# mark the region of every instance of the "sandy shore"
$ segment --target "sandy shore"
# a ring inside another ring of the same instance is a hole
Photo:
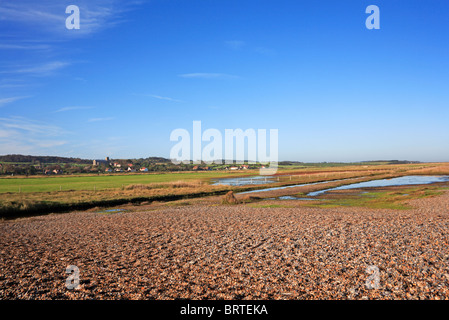
[[[130,212],[105,215],[93,212],[78,212],[21,219],[0,222],[0,299],[173,299],[178,298],[207,299],[449,299],[449,192],[441,196],[412,201],[416,209],[402,211],[353,208],[322,209],[318,208],[252,208],[244,205],[224,206],[195,205],[142,212]],[[64,284],[68,275],[64,272],[69,264],[79,267],[81,284],[78,290],[68,290]],[[379,289],[367,289],[366,281],[370,275],[366,271],[368,266],[376,266],[379,271]]]

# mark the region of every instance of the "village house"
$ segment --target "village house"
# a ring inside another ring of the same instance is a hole
[[[148,168],[144,167],[140,169],[140,172],[148,172],[149,171]]]
[[[197,170],[205,170],[207,171],[211,169],[208,167],[203,167],[195,166],[191,169],[196,171]]]
[[[44,172],[45,175],[57,174],[61,174],[64,172],[60,169],[56,169],[52,170],[48,169],[45,169]]]

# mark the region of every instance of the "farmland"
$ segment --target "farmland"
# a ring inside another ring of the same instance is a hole
[[[99,190],[117,189],[127,185],[140,184],[163,183],[177,181],[206,180],[223,177],[230,174],[225,172],[182,172],[178,173],[134,174],[89,175],[77,176],[66,176],[16,177],[0,178],[0,193],[9,192],[18,192],[20,187],[20,192],[41,192],[64,191]]]
[[[447,164],[436,163],[432,164],[399,164],[391,165],[380,163],[375,165],[329,165],[303,166],[299,168],[295,166],[283,166],[269,184],[263,185],[231,186],[211,184],[212,179],[235,177],[255,176],[259,175],[259,170],[242,170],[234,172],[226,171],[199,171],[166,173],[93,175],[39,176],[28,177],[24,176],[6,177],[0,179],[0,214],[4,217],[11,217],[33,214],[41,214],[64,211],[121,205],[129,203],[150,203],[156,201],[168,202],[178,200],[221,195],[229,191],[235,192],[274,187],[322,182],[327,184],[309,187],[312,191],[331,186],[412,174],[418,175],[443,174],[449,174],[449,169]],[[281,192],[293,192],[295,188]],[[350,180],[338,182],[343,179]]]
[[[311,201],[291,200],[277,200],[279,196],[304,196],[310,192],[366,181],[410,175],[449,175],[449,165],[445,163],[389,165],[383,164],[364,166],[359,165],[284,167],[265,185],[212,185],[211,179],[230,177],[256,176],[258,171],[217,171],[147,174],[30,177],[10,177],[1,179],[2,191],[0,197],[3,218],[0,222],[0,246],[4,247],[0,264],[3,273],[0,279],[0,299],[311,299],[447,299],[449,295],[446,259],[443,255],[448,243],[449,182],[421,185],[332,191]],[[83,272],[80,287],[73,291],[65,289],[63,272],[68,265],[75,265]],[[380,290],[371,290],[365,286],[366,267],[370,265],[378,266],[382,273]],[[224,202],[230,191],[235,192],[235,201]],[[66,213],[34,217],[32,216],[58,212]],[[252,194],[239,194],[250,189]]]
[[[112,174],[59,175],[49,176],[5,176],[0,178],[0,193],[10,192],[11,193],[22,192],[26,193],[33,192],[74,191],[110,190],[122,188],[128,185],[141,184],[167,183],[177,181],[186,181],[199,180],[207,182],[215,178],[253,176],[258,176],[259,170],[249,170],[232,172],[223,170],[221,171],[198,171],[139,174],[141,173]],[[389,165],[382,163],[371,165],[357,165],[331,164],[293,165],[281,165],[277,175],[279,176],[298,175],[315,175],[321,173],[331,175],[347,172],[372,173],[381,171],[396,172],[403,172],[413,170],[429,170],[433,168],[440,168],[442,164],[420,164],[398,165]]]
[[[131,209],[126,212],[107,214],[96,211],[74,212],[0,222],[0,246],[2,250],[0,286],[0,299],[208,299],[246,299],[250,300],[285,299],[445,299],[449,297],[447,270],[448,221],[449,193],[438,196],[413,200],[413,210],[376,209],[353,207],[295,207],[289,204],[265,205],[244,204],[223,206],[194,203],[181,206],[142,207],[138,210]],[[67,276],[64,272],[69,264],[77,266],[81,272],[81,281],[78,290],[67,290],[64,284]],[[372,290],[365,286],[368,266],[377,266],[380,271],[379,289]]]

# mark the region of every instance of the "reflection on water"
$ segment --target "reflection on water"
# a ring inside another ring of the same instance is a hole
[[[245,177],[227,178],[212,180],[213,181],[212,185],[226,185],[233,186],[254,185],[259,185],[272,183],[278,181],[273,177],[258,176],[255,176],[251,177]]]
[[[238,193],[239,194],[245,194],[252,193],[263,192],[279,190],[290,188],[306,186],[309,186],[321,184],[332,182],[337,182],[351,179],[349,177],[348,179],[344,179],[328,181],[317,182],[313,183],[299,184],[292,185],[279,187],[275,187],[263,189],[249,191]]]
[[[307,194],[308,197],[314,197],[332,190],[343,190],[360,188],[379,187],[397,186],[406,185],[426,184],[449,181],[449,176],[406,176],[402,177],[387,179],[374,180],[347,185],[334,188],[325,189]],[[213,185],[217,185],[220,184],[233,186],[254,185],[259,185],[272,183],[278,181],[273,177],[256,176],[254,177],[242,177],[218,179],[214,181]],[[246,194],[264,192],[279,190],[297,187],[317,185],[331,182],[332,181],[322,181],[313,183],[299,184],[255,190],[238,193],[239,194]],[[282,200],[314,200],[316,199],[294,197],[292,196],[284,196],[276,198]],[[332,182],[336,182],[354,179],[352,178],[345,178],[347,179],[333,180]]]
[[[306,201],[311,200],[317,200],[315,199],[305,198],[290,196],[282,196],[277,198],[280,200],[308,200]]]
[[[97,212],[97,213],[104,214],[111,214],[116,213],[125,212],[128,210],[124,209],[107,209],[109,210],[105,210]]]
[[[449,181],[449,176],[405,176],[401,177],[389,179],[375,180],[347,185],[318,191],[307,194],[307,196],[317,196],[332,190],[344,190],[360,188],[379,187],[397,186],[408,185],[427,184],[439,182],[444,182]]]

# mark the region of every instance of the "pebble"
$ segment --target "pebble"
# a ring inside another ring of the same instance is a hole
[[[415,208],[410,210],[396,210],[356,208],[256,208],[243,205],[215,206],[201,204],[148,211],[128,212],[108,216],[90,212],[77,212],[19,219],[0,222],[0,299],[260,299],[449,299],[449,284],[447,245],[449,241],[449,192],[437,197],[410,201]],[[78,266],[80,285],[77,290],[66,289],[66,268],[70,265]],[[365,282],[372,275],[366,271],[369,266],[376,266],[379,271],[379,289],[368,289]]]

